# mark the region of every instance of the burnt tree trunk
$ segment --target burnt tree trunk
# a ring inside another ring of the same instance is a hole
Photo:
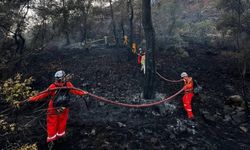
[[[121,6],[120,11],[121,15],[120,22],[120,26],[122,37],[123,40],[125,35],[125,30],[124,26],[125,26],[124,24],[125,20],[126,12],[124,9],[123,10]],[[125,1],[121,1],[121,5],[124,6],[125,6],[126,2]]]
[[[129,40],[130,38],[129,42],[129,46],[132,47],[133,39],[133,21],[134,15],[132,3],[132,0],[128,0],[127,9],[129,16],[129,25],[130,31]]]
[[[247,113],[249,113],[249,109],[248,105],[247,94],[248,89],[246,84],[246,80],[247,66],[247,62],[246,55],[244,55],[243,62],[242,74],[241,72],[242,76],[241,74],[242,86],[242,90],[243,100],[244,98]]]
[[[124,22],[122,18],[120,25],[121,25],[122,35],[123,38],[125,35]]]
[[[14,37],[16,46],[16,50],[15,54],[17,54],[22,55],[25,44],[25,40],[21,34],[21,30],[20,27],[18,27],[15,32]]]
[[[145,35],[146,43],[146,70],[144,86],[144,90],[143,95],[145,99],[149,99],[154,98],[155,94],[155,84],[154,86],[155,78],[155,60],[154,56],[155,50],[155,33],[152,22],[151,13],[151,0],[143,0],[142,3],[142,12],[143,10],[142,17],[142,21]]]
[[[84,17],[83,20],[83,26],[82,29],[83,27],[81,41],[82,42],[87,40],[88,33],[87,35],[89,29],[88,22],[89,13],[91,6],[93,0],[89,0],[87,5],[86,8],[85,7],[82,11],[84,16],[82,17]]]
[[[41,34],[41,45],[39,42],[41,48],[42,46],[43,48],[44,43],[45,45],[46,39],[46,16],[47,15],[43,14],[42,18],[42,22],[41,29],[42,27]],[[42,4],[45,9],[46,6],[46,1],[44,0]]]
[[[85,35],[86,21],[86,16],[85,7],[84,7],[82,8],[81,9],[81,10],[83,17],[81,21],[79,22],[81,23],[80,30],[81,35],[80,36],[80,42],[84,42],[85,40]]]
[[[142,9],[140,9],[139,14],[139,22],[140,20],[139,27],[139,43],[143,42],[142,41],[143,35],[142,31],[143,33],[142,29],[143,31],[142,26]]]
[[[133,53],[132,55],[132,50],[131,52],[134,37],[133,34],[134,30],[133,29],[133,24],[134,12],[132,4],[132,0],[128,0],[127,3],[127,11],[129,19],[129,32],[130,30],[129,37],[129,47],[127,48],[128,50],[128,60],[132,59]]]
[[[70,44],[69,29],[68,19],[69,17],[69,13],[65,5],[65,0],[63,0],[63,25],[64,35],[66,39],[66,45],[69,45]]]
[[[113,32],[115,39],[115,43],[117,47],[118,45],[118,40],[119,42],[117,35],[116,29],[116,25],[114,19],[114,15],[113,11],[112,0],[109,0],[110,6],[111,19],[112,19]]]

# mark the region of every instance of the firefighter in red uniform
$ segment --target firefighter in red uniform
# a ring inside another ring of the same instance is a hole
[[[140,66],[141,64],[142,52],[142,48],[139,48],[139,52],[137,54],[138,58],[137,56],[137,62]]]
[[[184,108],[187,113],[187,115],[189,119],[193,119],[194,117],[192,110],[191,101],[192,103],[192,97],[194,96],[193,89],[193,80],[191,76],[190,78],[186,72],[182,72],[184,73],[181,73],[181,77],[183,78],[184,84],[184,91],[183,102]]]
[[[55,82],[48,87],[48,92],[42,92],[42,93],[28,99],[28,102],[35,102],[50,96],[51,97],[49,102],[47,114],[47,140],[49,148],[50,150],[53,146],[53,141],[65,135],[65,131],[68,118],[69,110],[69,108],[64,106],[57,107],[53,106],[56,104],[54,103],[56,96],[60,93],[56,93],[61,89],[57,90],[50,90],[59,87],[74,87],[71,82],[66,82],[66,78],[65,80],[66,75],[64,71],[60,70],[55,73]],[[78,95],[82,96],[86,94],[87,94],[87,92],[73,89],[65,89],[71,94]]]

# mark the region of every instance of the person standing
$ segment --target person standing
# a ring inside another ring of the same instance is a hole
[[[128,45],[128,36],[126,35],[124,35],[123,40],[123,45],[126,46]]]
[[[181,75],[182,80],[183,78],[184,84],[184,95],[182,99],[183,101],[184,108],[187,113],[187,115],[189,119],[193,119],[194,117],[192,110],[192,106],[191,105],[192,99],[194,95],[193,80],[191,76],[190,78],[186,72],[182,72]]]
[[[47,112],[47,141],[49,149],[52,149],[54,143],[52,142],[64,136],[66,132],[65,131],[69,113],[69,109],[68,105],[69,101],[69,96],[67,95],[72,94],[82,96],[86,94],[88,92],[80,90],[72,89],[69,89],[74,87],[72,83],[68,81],[66,81],[66,75],[64,71],[61,70],[56,72],[54,76],[55,78],[55,82],[50,85],[46,91],[42,92],[35,96],[28,99],[28,102],[35,102],[41,100],[45,98],[50,97],[50,99]],[[54,89],[60,87],[65,87],[65,89]],[[18,105],[22,104],[20,102]]]
[[[132,48],[131,49],[133,54],[136,54],[137,46],[135,42],[132,43]]]
[[[146,56],[144,51],[141,56],[141,71],[143,71],[144,75],[146,73],[146,69],[145,62]]]

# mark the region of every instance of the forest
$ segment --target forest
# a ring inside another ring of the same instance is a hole
[[[250,0],[244,0],[0,0],[0,150],[52,150],[67,149],[134,150],[143,149],[196,150],[245,150],[250,149],[250,23]]]

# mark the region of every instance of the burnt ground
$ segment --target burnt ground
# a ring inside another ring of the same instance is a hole
[[[191,57],[182,58],[174,51],[170,50],[166,51],[159,51],[157,57],[157,69],[163,76],[178,80],[180,72],[186,71],[203,86],[203,90],[200,94],[195,96],[193,102],[193,108],[195,116],[195,120],[191,121],[187,119],[182,106],[181,94],[168,103],[164,105],[140,109],[118,107],[98,102],[92,98],[87,96],[83,97],[73,97],[71,105],[70,118],[68,122],[66,138],[56,144],[54,149],[192,149],[190,150],[223,149],[231,150],[240,149],[250,149],[250,132],[249,116],[244,110],[243,105],[226,105],[229,96],[240,94],[241,90],[241,82],[238,73],[234,71],[233,60],[218,53],[210,53],[210,50],[197,46],[187,49]],[[41,51],[26,58],[21,66],[17,71],[23,73],[25,77],[32,76],[36,79],[34,88],[40,90],[45,89],[53,80],[53,75],[56,70],[63,69],[69,73],[74,74],[72,81],[76,86],[100,96],[119,101],[131,103],[143,103],[147,101],[141,99],[141,95],[143,84],[143,75],[140,71],[140,67],[136,63],[136,58],[127,61],[127,50],[119,48],[96,48],[87,53],[82,50],[57,50],[57,49]],[[25,105],[20,109],[1,112],[0,117],[0,149],[17,149],[22,146],[35,144],[38,149],[46,149],[46,110],[47,100],[39,102]],[[156,77],[156,85],[157,97],[164,97],[172,94],[181,88],[182,84],[175,84],[167,83]],[[4,110],[10,106],[1,100],[0,111]],[[87,100],[88,110],[83,100]],[[247,83],[249,87],[249,79]]]

